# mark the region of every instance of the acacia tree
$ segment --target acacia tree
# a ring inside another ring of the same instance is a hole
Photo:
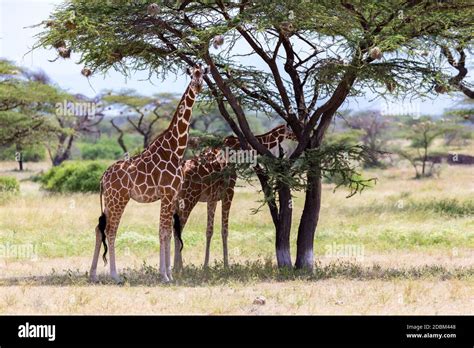
[[[25,146],[36,145],[52,137],[57,133],[61,131],[59,127],[52,122],[51,117],[54,111],[55,103],[59,102],[65,95],[56,88],[48,84],[49,80],[42,72],[38,73],[29,71],[16,66],[9,62],[4,60],[0,60],[0,146],[7,146],[14,145],[17,152],[16,159],[19,165],[19,170],[23,170],[23,158],[22,151]]]
[[[57,166],[70,158],[73,144],[76,139],[87,134],[100,133],[97,127],[104,117],[104,107],[101,101],[101,96],[97,96],[92,99],[80,94],[72,95],[68,97],[60,103],[56,104],[56,109],[54,115],[55,121],[59,126],[61,131],[57,132],[55,141],[51,144],[51,142],[46,145],[53,166]]]
[[[54,85],[48,75],[41,71],[32,71],[17,67],[5,61],[0,61],[0,146],[15,144],[17,151],[17,160],[22,171],[22,156],[21,152],[24,146],[31,145],[46,144],[50,158],[54,166],[58,165],[70,158],[71,150],[74,140],[79,136],[86,133],[97,132],[96,126],[103,118],[98,97],[91,99],[81,95],[70,95]],[[94,116],[90,112],[92,108],[74,107],[82,105],[93,105]],[[80,109],[78,114],[76,109]]]
[[[435,121],[426,116],[418,119],[409,119],[400,125],[402,129],[401,134],[404,138],[411,139],[411,143],[407,149],[395,149],[395,152],[408,161],[413,167],[415,171],[415,178],[417,179],[429,177],[434,174],[434,169],[435,161],[430,157],[429,150],[435,140],[447,132],[453,130],[453,125],[439,121]]]
[[[153,136],[157,134],[157,129],[164,127],[159,121],[167,120],[168,123],[177,102],[174,95],[168,93],[164,93],[151,97],[141,95],[132,90],[124,90],[118,93],[108,93],[108,95],[104,96],[103,101],[108,105],[108,109],[114,109],[119,112],[120,116],[124,117],[128,126],[127,129],[120,127],[116,117],[111,120],[112,125],[120,135],[117,140],[124,152],[128,152],[123,139],[124,133],[130,131],[138,133],[143,138],[143,148],[147,147],[153,139]]]
[[[452,44],[453,48],[449,47],[443,43],[439,44],[442,53],[446,59],[448,64],[457,71],[457,74],[449,78],[447,82],[449,86],[461,92],[470,99],[474,99],[474,90],[472,84],[469,84],[465,79],[468,73],[468,70],[466,66],[467,52],[466,46],[469,46],[469,42],[473,38],[467,35],[463,36],[457,35],[458,41]],[[441,85],[437,88],[444,93],[448,89],[442,85]]]
[[[276,231],[276,250],[278,266],[292,266],[289,240],[292,215],[291,190],[304,189],[305,201],[298,229],[296,267],[312,269],[313,265],[313,243],[321,202],[321,176],[339,166],[327,159],[344,157],[337,154],[331,157],[322,156],[331,152],[324,149],[324,136],[336,112],[349,96],[362,95],[368,90],[383,95],[387,90],[398,96],[415,96],[433,93],[436,83],[449,77],[444,71],[437,44],[441,41],[452,48],[454,32],[472,37],[473,4],[469,1],[446,2],[409,0],[271,1],[186,1],[182,2],[120,1],[108,2],[73,0],[67,1],[50,15],[44,32],[39,35],[38,46],[57,47],[59,42],[69,49],[81,53],[81,61],[93,72],[114,68],[121,71],[147,70],[161,74],[175,73],[187,65],[201,63],[209,64],[211,75],[206,78],[209,94],[217,103],[222,116],[240,140],[243,149],[251,146],[257,150],[263,161],[257,172]],[[273,112],[291,127],[298,139],[298,145],[289,159],[277,159],[257,141],[249,126],[247,110],[254,108],[264,112]],[[429,47],[426,55],[420,53],[419,47]],[[464,40],[468,47],[472,41]]]
[[[348,127],[352,129],[362,131],[361,140],[368,148],[374,152],[383,152],[387,139],[386,132],[389,126],[388,121],[377,111],[370,111],[350,115],[344,119]],[[381,166],[381,162],[377,156],[373,156],[373,160],[365,165],[369,166]]]
[[[206,133],[227,134],[230,130],[226,122],[222,118],[218,109],[215,103],[199,103],[193,112],[193,116],[190,122],[190,128],[196,131]]]

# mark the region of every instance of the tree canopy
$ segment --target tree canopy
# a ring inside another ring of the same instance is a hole
[[[65,93],[52,86],[44,83],[41,76],[20,68],[5,60],[0,60],[0,146],[15,144],[18,145],[30,145],[46,139],[59,130],[45,115],[54,111],[56,103],[62,101],[65,97]]]

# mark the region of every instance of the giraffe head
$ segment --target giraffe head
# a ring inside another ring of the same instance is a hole
[[[191,83],[190,85],[195,94],[200,93],[202,89],[204,75],[208,74],[209,72],[209,68],[207,67],[203,67],[199,64],[193,67],[187,68],[187,74],[191,76]]]
[[[298,140],[296,136],[293,131],[288,124],[286,125],[284,125],[284,135],[285,139],[287,139],[291,140],[296,141]]]

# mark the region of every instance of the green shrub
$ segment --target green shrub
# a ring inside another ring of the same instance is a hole
[[[459,217],[468,216],[474,215],[474,202],[473,200],[461,202],[456,199],[442,199],[440,200],[433,200],[426,202],[421,202],[413,203],[413,209],[420,210],[426,212],[433,212],[438,214],[451,216],[455,217]]]
[[[0,177],[0,193],[18,193],[20,188],[19,184],[16,178],[12,177]]]
[[[98,142],[94,143],[84,143],[79,146],[81,153],[82,159],[89,160],[108,159],[112,159],[116,160],[123,156],[123,151],[117,143],[116,141],[110,138],[102,137]]]
[[[42,161],[46,159],[46,154],[45,149],[41,144],[36,146],[29,146],[25,147],[22,151],[23,157],[23,162],[37,162]],[[15,146],[11,144],[11,146],[0,148],[0,161],[15,161],[16,153],[17,151]]]
[[[100,180],[104,172],[108,167],[106,163],[89,161],[83,162],[70,162],[65,162],[59,166],[52,168],[42,176],[41,180],[42,188],[49,191],[56,192],[98,192]]]

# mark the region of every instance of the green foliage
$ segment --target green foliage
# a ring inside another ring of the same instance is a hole
[[[427,202],[423,202],[413,203],[412,209],[427,212],[433,212],[439,214],[456,217],[470,216],[474,216],[474,200],[469,201],[461,202],[456,199],[443,199],[441,200],[431,200]]]
[[[433,120],[429,117],[425,116],[418,119],[407,119],[399,125],[400,129],[399,134],[411,140],[409,147],[405,148],[395,147],[391,150],[396,153],[402,158],[408,160],[415,170],[415,177],[417,178],[432,177],[436,172],[437,168],[434,162],[430,160],[430,148],[435,140],[449,130],[455,129],[453,124]]]
[[[69,98],[67,94],[55,87],[47,84],[39,78],[40,76],[15,66],[8,62],[0,60],[0,146],[15,144],[23,146],[31,145],[35,145],[42,141],[46,140],[56,133],[62,130],[57,126],[50,117],[53,113],[55,108],[55,104]]]
[[[355,215],[367,214],[376,215],[376,214],[393,213],[408,214],[406,213],[420,214],[424,217],[428,214],[438,215],[450,217],[467,217],[474,216],[474,200],[469,200],[463,201],[456,199],[445,198],[441,199],[420,200],[404,199],[401,205],[398,196],[388,202],[382,203],[374,202],[368,205],[361,207],[357,207],[349,213]]]
[[[352,129],[336,132],[332,132],[328,133],[325,139],[328,146],[351,145],[356,145],[361,142],[359,140],[363,134],[363,130],[357,130]]]
[[[100,187],[100,180],[108,165],[102,162],[77,162],[67,161],[60,165],[52,168],[42,176],[41,180],[42,188],[49,191],[56,192],[98,192]]]
[[[310,171],[320,167],[321,175],[328,180],[333,180],[336,184],[335,190],[342,186],[346,187],[350,190],[349,197],[361,192],[368,187],[372,187],[376,180],[375,178],[365,179],[359,172],[358,166],[362,163],[371,161],[375,155],[374,151],[362,145],[356,145],[352,146],[344,144],[331,146],[327,145],[315,150],[308,151],[302,164],[302,168]]]
[[[340,144],[338,145],[326,145],[319,148],[306,151],[303,158],[295,160],[288,158],[273,158],[266,156],[260,156],[257,161],[264,168],[268,176],[268,184],[275,189],[281,184],[287,185],[292,190],[303,190],[307,188],[307,184],[308,174],[316,175],[328,181],[336,183],[334,190],[344,186],[350,190],[347,198],[351,197],[358,193],[362,192],[365,188],[373,187],[377,179],[373,178],[366,179],[359,172],[360,164],[371,159],[375,153],[363,145],[354,145]],[[252,169],[249,164],[233,164],[240,176],[250,180],[252,172]],[[264,202],[275,198],[271,192]],[[257,212],[262,206],[253,211]]]
[[[15,194],[19,192],[20,188],[20,186],[16,178],[12,177],[8,177],[2,176],[0,178],[0,193],[10,193]]]
[[[356,183],[361,182],[367,183],[365,187],[369,188],[373,187],[375,183],[375,179],[373,180],[365,179],[361,174],[357,173],[352,173],[352,176],[349,178],[344,178],[343,174],[337,173],[332,176],[325,176],[324,178],[324,182],[328,183],[332,183],[336,185],[336,187],[342,186],[346,186],[350,189],[354,189],[358,188]]]
[[[13,75],[18,74],[21,70],[13,64],[13,63],[3,59],[0,59],[0,75]]]
[[[177,11],[178,4],[156,1],[159,7],[158,15],[147,14],[147,7],[152,1],[115,1],[119,6],[112,6],[107,2],[83,0],[68,0],[56,9],[45,23],[47,29],[39,35],[38,46],[50,47],[62,42],[74,51],[81,53],[81,62],[95,71],[106,71],[113,68],[127,74],[131,70],[146,70],[165,74],[169,72],[175,73],[186,63],[181,59],[183,54],[195,61],[203,59],[208,53],[221,67],[229,72],[228,81],[233,86],[252,85],[269,95],[274,94],[275,85],[270,73],[256,69],[253,64],[243,67],[237,57],[242,53],[237,50],[223,56],[209,48],[215,35],[224,35],[226,47],[233,47],[242,37],[238,32],[244,28],[263,46],[269,45],[265,53],[271,58],[276,41],[275,32],[280,32],[308,47],[308,56],[317,50],[322,54],[306,61],[308,67],[318,60],[308,71],[308,91],[316,84],[320,87],[317,92],[325,96],[332,92],[345,71],[352,68],[353,54],[367,54],[371,48],[377,47],[384,56],[384,61],[358,66],[358,87],[353,92],[362,93],[362,87],[368,87],[377,93],[385,92],[387,83],[395,94],[407,93],[420,94],[433,93],[434,78],[443,81],[447,79],[439,62],[433,41],[455,41],[467,44],[472,37],[472,8],[467,0],[454,3],[392,0],[348,1],[334,3],[334,1],[288,1],[284,0],[248,2],[242,4],[231,1],[213,2],[191,2],[181,11]],[[240,98],[263,111],[265,102],[246,93],[239,93]],[[422,51],[429,53],[419,60]],[[313,44],[307,45],[295,36]]]
[[[26,162],[38,162],[46,160],[46,152],[44,147],[40,145],[35,146],[25,146],[22,151],[23,161]],[[15,146],[14,145],[6,147],[0,149],[0,161],[16,161],[15,156],[17,151]]]
[[[90,160],[107,159],[116,160],[120,158],[124,155],[122,150],[115,140],[105,137],[101,137],[99,141],[95,143],[83,143],[79,145],[81,153],[81,158],[85,160]]]

